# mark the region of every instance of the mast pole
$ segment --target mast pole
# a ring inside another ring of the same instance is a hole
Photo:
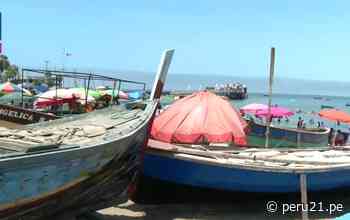
[[[270,62],[270,66],[269,85],[269,90],[268,109],[268,113],[266,121],[266,131],[265,136],[266,134],[265,143],[265,148],[267,148],[269,147],[269,143],[270,129],[272,119],[271,114],[272,95],[272,88],[274,75],[275,57],[275,48],[273,47],[271,49]]]
[[[2,49],[3,51],[2,44],[2,14],[0,11],[0,54],[1,56],[3,54]]]

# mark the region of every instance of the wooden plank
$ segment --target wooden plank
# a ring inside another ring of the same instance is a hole
[[[304,208],[302,210],[302,220],[308,220],[308,209],[307,192],[307,175],[305,174],[300,174],[300,182],[301,200],[302,204]]]

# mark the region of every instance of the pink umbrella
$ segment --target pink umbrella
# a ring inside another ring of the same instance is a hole
[[[271,107],[270,110],[271,116],[275,118],[282,117],[288,117],[294,115],[294,113],[288,109],[283,107]],[[268,111],[268,107],[267,109],[263,109],[256,111],[255,115],[261,117],[267,117],[269,113]]]
[[[268,106],[264,104],[253,103],[251,104],[245,105],[244,107],[240,108],[240,110],[246,113],[253,113],[253,114],[260,110],[263,110],[268,109]]]

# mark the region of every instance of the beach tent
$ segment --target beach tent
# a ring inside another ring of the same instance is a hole
[[[203,143],[222,143],[233,142],[239,145],[245,145],[246,141],[245,128],[247,127],[247,123],[242,118],[237,110],[233,108],[229,102],[210,92],[206,91],[201,91],[185,97],[177,101],[155,118],[151,131],[151,137],[157,140],[170,143],[202,144]]]

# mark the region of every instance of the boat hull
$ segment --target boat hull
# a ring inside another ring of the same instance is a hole
[[[211,164],[200,161],[195,161],[177,157],[171,152],[164,152],[160,153],[152,150],[147,150],[144,157],[144,164],[142,174],[146,177],[183,185],[212,189],[238,192],[251,193],[296,193],[300,192],[300,174],[293,172],[277,172],[237,168],[216,164]],[[309,192],[329,191],[339,189],[345,189],[350,187],[350,169],[341,169],[327,172],[311,172],[307,174],[307,187]]]
[[[282,128],[274,127],[270,127],[270,138],[269,147],[290,147],[294,148],[296,147],[300,148],[319,147],[324,147],[328,145],[329,133],[329,129],[325,129],[321,132],[315,131],[309,131],[293,129]],[[257,146],[264,147],[266,138],[265,139],[266,127],[267,126],[258,124],[253,122],[249,122],[249,126],[250,130],[248,137],[248,145],[253,146]]]
[[[70,212],[78,214],[83,212],[95,210],[110,206],[114,202],[120,199],[120,195],[126,191],[127,187],[133,179],[138,169],[140,162],[139,157],[141,149],[145,145],[148,138],[149,127],[153,117],[155,106],[152,106],[148,118],[136,129],[130,134],[111,141],[106,141],[98,146],[81,149],[69,149],[58,152],[27,155],[16,160],[3,161],[0,165],[0,202],[0,219],[24,219],[29,220],[36,219],[40,219],[51,216],[63,211]]]

